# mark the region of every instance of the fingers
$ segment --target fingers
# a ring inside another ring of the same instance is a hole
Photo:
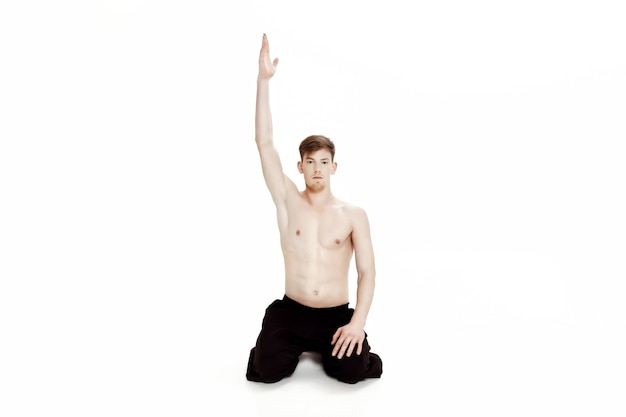
[[[341,353],[340,349],[342,349],[345,338],[343,334],[343,328],[339,328],[334,334],[331,341],[331,345],[335,346],[331,354],[332,356],[336,356],[339,353]]]
[[[336,345],[335,346],[332,352],[332,356],[337,356],[339,360],[340,359],[342,358],[345,352],[346,348],[347,347],[345,338],[340,338],[336,343],[332,343]]]
[[[266,34],[263,34],[262,42],[262,46],[260,52],[259,59],[259,63],[266,68],[271,71],[275,71],[279,62],[279,58],[276,57],[272,62],[270,56],[270,49],[268,40]]]
[[[343,344],[346,348],[346,349],[345,353],[346,357],[350,357],[353,351],[354,347],[354,340],[345,340],[347,341]],[[340,356],[337,358],[341,359],[343,356],[341,353]]]
[[[350,357],[352,353],[353,349],[353,341],[346,339],[343,340],[340,340],[333,352],[333,356],[335,356],[335,352],[337,352],[336,356],[337,356],[338,359],[342,359],[345,353],[346,357]]]
[[[345,326],[338,329],[333,335],[331,341],[331,345],[334,345],[331,355],[341,359],[345,356],[350,357],[355,351],[358,356],[362,353],[362,348],[364,337],[361,337],[357,334],[348,330],[344,330]]]
[[[349,358],[356,349],[356,354],[360,355],[362,351],[362,345],[363,341],[358,339],[350,339],[346,337],[338,340],[332,352],[332,356],[337,356],[338,359],[342,359],[344,355]],[[335,344],[333,338],[333,344]]]
[[[335,345],[336,342],[340,336],[342,332],[342,330],[340,327],[334,334],[331,341],[331,345]],[[334,353],[333,354],[334,356]]]

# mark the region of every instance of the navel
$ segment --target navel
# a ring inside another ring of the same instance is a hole
[[[317,296],[318,295],[318,291],[316,290],[314,290],[313,293],[313,295]]]
[[[296,229],[296,234],[298,237],[301,233],[299,229],[297,231]]]

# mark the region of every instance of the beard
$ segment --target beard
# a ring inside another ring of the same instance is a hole
[[[324,190],[326,187],[326,183],[316,181],[311,184],[310,184],[308,188],[312,191],[315,192],[320,192]]]

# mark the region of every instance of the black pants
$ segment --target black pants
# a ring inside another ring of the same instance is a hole
[[[303,352],[311,351],[320,353],[325,372],[330,376],[346,383],[355,383],[366,378],[379,378],[382,373],[382,362],[379,356],[371,352],[366,336],[362,346],[362,352],[357,356],[355,347],[350,357],[344,355],[341,360],[331,354],[334,347],[331,343],[332,337],[338,328],[348,323],[354,311],[348,304],[329,308],[312,308],[298,303],[285,295],[282,300],[276,300],[267,307],[260,332],[255,347],[251,349],[246,376],[251,381],[270,383],[276,382],[293,373]]]

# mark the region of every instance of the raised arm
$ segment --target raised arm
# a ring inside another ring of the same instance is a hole
[[[269,43],[266,35],[264,33],[259,59],[259,70],[257,82],[256,110],[255,119],[255,138],[259,153],[264,177],[267,186],[276,205],[280,206],[285,200],[287,181],[283,171],[279,155],[273,141],[273,134],[272,119],[269,100],[269,82],[275,73],[278,63],[278,58],[271,60],[270,56]]]

